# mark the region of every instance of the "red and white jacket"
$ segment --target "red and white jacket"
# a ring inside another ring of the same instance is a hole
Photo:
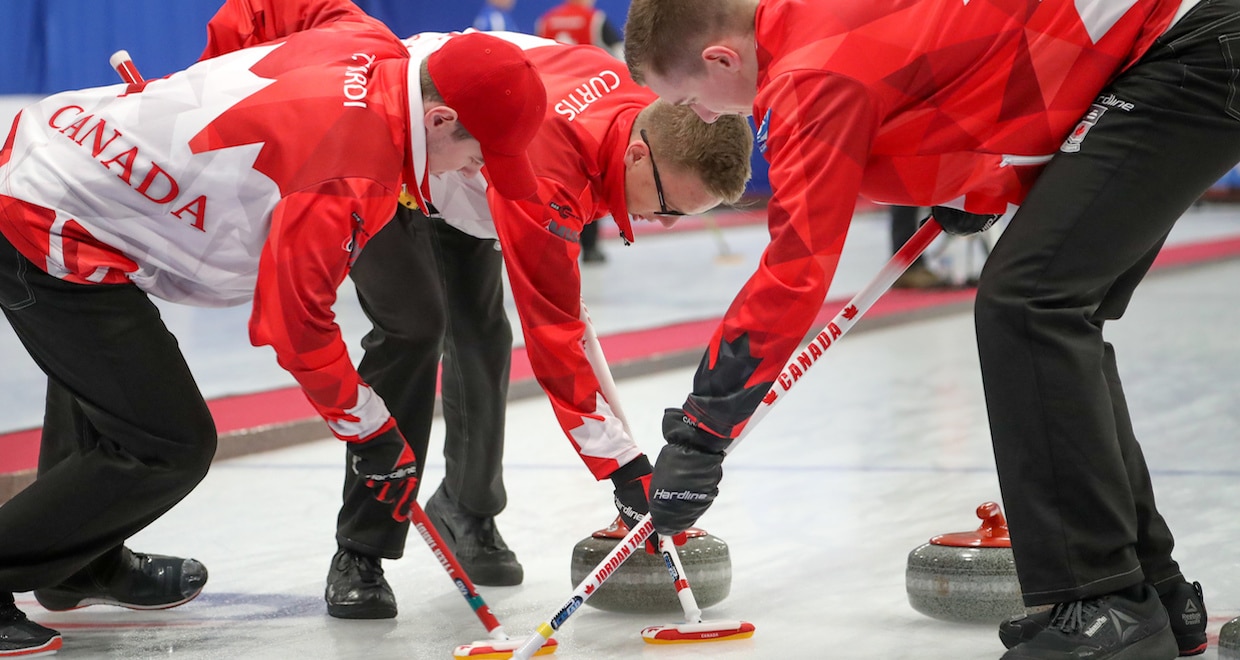
[[[585,325],[581,318],[581,280],[579,268],[579,233],[585,225],[609,215],[615,219],[626,242],[633,239],[625,197],[624,156],[637,115],[655,99],[653,93],[632,81],[623,63],[595,46],[546,43],[526,49],[526,54],[539,70],[548,94],[547,119],[528,151],[540,184],[537,196],[515,203],[488,190],[488,200],[504,253],[511,291],[519,313],[527,352],[536,378],[548,396],[559,423],[594,476],[600,480],[642,454],[604,397],[596,373],[582,347]]]
[[[548,95],[547,118],[528,150],[539,184],[538,194],[520,203],[507,200],[487,189],[484,182],[466,179],[457,173],[432,178],[431,188],[437,208],[448,223],[476,236],[497,236],[502,244],[510,288],[521,322],[527,352],[536,378],[545,391],[561,427],[593,475],[600,480],[642,454],[603,395],[596,373],[583,348],[579,234],[584,226],[607,216],[614,217],[626,241],[633,239],[625,198],[624,155],[637,114],[657,98],[652,92],[632,81],[623,63],[597,47],[565,44],[517,33],[488,32],[520,46],[539,71]],[[439,37],[432,32],[405,40],[414,51],[421,41]]]
[[[23,255],[53,276],[82,285],[132,283],[154,296],[175,302],[206,306],[237,305],[253,299],[249,330],[254,345],[270,345],[336,435],[346,440],[364,440],[394,425],[384,405],[361,380],[351,362],[332,311],[337,289],[363,245],[392,218],[403,180],[421,180],[426,166],[421,112],[409,113],[411,101],[421,108],[420,90],[408,80],[409,51],[384,25],[342,0],[313,0],[303,3],[230,0],[209,24],[209,43],[201,61],[183,71],[138,85],[118,85],[54,94],[20,112],[0,151],[0,231]]]
[[[944,205],[983,214],[1006,213],[1021,202],[1040,171],[1112,78],[1140,58],[1182,8],[1181,0],[912,0],[901,2],[859,2],[855,0],[762,0],[755,14],[759,88],[752,113],[759,124],[757,143],[770,163],[769,243],[758,268],[733,301],[703,357],[684,408],[706,430],[724,438],[736,438],[810,327],[835,272],[858,194],[878,202],[916,206]]]

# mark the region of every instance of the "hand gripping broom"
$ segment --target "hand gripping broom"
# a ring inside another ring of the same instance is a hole
[[[909,241],[888,261],[871,282],[855,295],[845,306],[813,339],[823,351],[834,345],[894,283],[942,231],[939,223],[932,218],[923,224]],[[653,533],[653,523],[649,514],[631,530],[572,593],[569,599],[550,620],[539,625],[536,630],[514,654],[514,658],[528,660],[567,620],[594,591]],[[781,372],[737,439],[729,447],[729,452],[735,448],[793,385],[801,381],[787,376],[794,371],[804,374],[816,361],[807,366],[794,356]]]

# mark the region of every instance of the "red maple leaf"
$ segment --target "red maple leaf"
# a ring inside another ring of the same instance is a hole
[[[855,318],[858,314],[858,308],[854,305],[850,305],[844,309],[842,313],[845,319],[851,320]]]
[[[587,585],[585,592],[586,595],[590,595],[595,589],[594,585]]]
[[[767,405],[772,405],[776,399],[778,395],[773,391],[769,391],[763,398],[763,403]]]

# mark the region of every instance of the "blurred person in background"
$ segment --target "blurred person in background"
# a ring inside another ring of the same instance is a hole
[[[502,31],[517,32],[521,31],[513,17],[513,10],[517,0],[485,0],[473,24],[473,28],[482,31]]]
[[[623,41],[620,33],[602,10],[595,8],[595,0],[568,0],[544,13],[536,22],[535,35],[567,44],[590,44],[606,50],[619,59],[623,57]],[[598,264],[606,261],[606,256],[598,246],[600,223],[591,223],[584,227],[580,235],[581,261],[586,264]]]

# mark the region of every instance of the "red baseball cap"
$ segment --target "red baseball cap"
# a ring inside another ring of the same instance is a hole
[[[519,47],[502,39],[482,33],[472,32],[452,37],[427,58],[428,71],[444,103],[455,111],[462,126],[479,142],[490,183],[503,196],[510,199],[523,199],[536,193],[537,185],[532,165],[525,151],[545,119],[547,101],[545,89],[537,70]]]

